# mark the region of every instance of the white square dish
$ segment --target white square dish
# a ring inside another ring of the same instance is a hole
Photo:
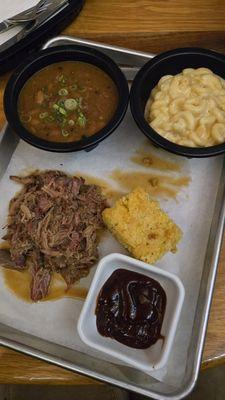
[[[86,345],[112,356],[138,369],[148,372],[164,367],[168,359],[176,331],[183,302],[185,293],[183,285],[178,277],[168,272],[125,255],[114,253],[103,258],[99,263],[78,321],[77,327],[80,337]],[[95,312],[98,295],[103,285],[115,270],[121,268],[125,269],[145,275],[158,281],[166,292],[167,300],[165,313],[161,331],[162,336],[164,336],[164,340],[159,340],[153,345],[146,349],[137,349],[126,346],[111,338],[100,335],[97,329]]]

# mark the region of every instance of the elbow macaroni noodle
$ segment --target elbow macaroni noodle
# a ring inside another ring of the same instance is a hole
[[[210,70],[206,68],[200,68],[196,69],[190,68],[186,68],[181,73],[174,76],[170,75],[163,76],[151,93],[145,109],[145,118],[153,129],[168,140],[178,144],[190,147],[206,147],[216,145],[225,142],[225,80],[216,75]]]

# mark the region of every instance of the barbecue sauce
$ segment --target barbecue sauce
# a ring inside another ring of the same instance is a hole
[[[162,338],[161,331],[166,305],[166,293],[160,284],[156,281],[147,276],[124,269],[116,269],[108,279],[103,286],[97,298],[96,313],[96,321],[98,332],[103,336],[110,337],[127,346],[139,349],[145,349],[156,343],[159,338]]]

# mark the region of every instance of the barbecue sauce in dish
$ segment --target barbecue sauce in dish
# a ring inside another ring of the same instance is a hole
[[[130,347],[140,349],[145,349],[155,344],[158,339],[162,338],[161,329],[166,307],[166,293],[160,284],[155,280],[145,275],[124,269],[120,268],[112,273],[101,289],[97,299],[96,312],[96,321],[98,332],[103,336],[110,337],[123,344]]]

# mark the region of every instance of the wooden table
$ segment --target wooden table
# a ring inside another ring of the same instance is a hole
[[[80,15],[63,33],[67,34],[155,53],[173,48],[185,46],[196,46],[209,48],[225,52],[225,5],[224,0],[137,0],[87,0],[83,10]],[[68,384],[77,385],[94,384],[93,380],[89,379],[38,360],[4,348],[0,348],[0,383],[20,383],[53,384],[64,385]],[[224,240],[210,317],[203,357],[202,367],[204,368],[225,362],[225,269],[225,240]],[[5,121],[2,105],[2,94],[8,75],[0,77],[0,128]]]

